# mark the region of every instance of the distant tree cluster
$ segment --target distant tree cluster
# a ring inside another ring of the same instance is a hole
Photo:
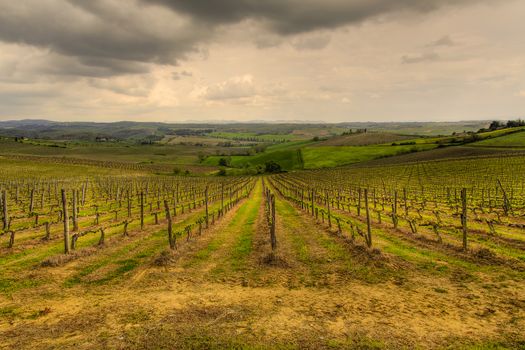
[[[265,172],[268,173],[278,173],[282,172],[282,170],[281,165],[276,162],[272,160],[271,160],[265,163]]]
[[[215,129],[175,129],[163,128],[162,131],[170,135],[187,136],[200,136],[208,134],[215,131],[213,130]]]
[[[478,133],[490,131],[493,131],[501,129],[517,127],[525,126],[525,120],[519,119],[515,120],[510,120],[505,123],[506,122],[500,121],[496,121],[496,120],[491,122],[488,128],[483,128],[479,130],[478,129]]]
[[[357,129],[354,131],[353,129],[349,129],[349,130],[342,133],[341,135],[344,136],[349,135],[362,133],[366,133],[367,131],[367,129],[365,128],[360,128],[362,129]]]
[[[163,137],[160,135],[149,135],[141,139],[137,140],[137,143],[143,145],[150,145],[162,140]]]
[[[221,158],[220,157],[218,164],[219,166],[228,167],[229,167],[231,162],[231,158],[230,157],[224,158],[225,157]]]

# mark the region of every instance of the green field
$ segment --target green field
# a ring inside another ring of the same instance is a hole
[[[388,157],[421,151],[430,150],[437,147],[437,145],[418,144],[418,145],[395,146],[387,145],[355,146],[335,146],[313,147],[307,147],[302,150],[305,169],[312,169],[334,167],[362,162],[375,159]]]
[[[471,144],[471,146],[482,147],[490,147],[513,148],[525,148],[525,133],[522,129],[509,134],[497,137],[484,140]]]
[[[242,168],[252,168],[263,165],[270,160],[277,162],[285,170],[313,169],[320,168],[342,166],[375,159],[428,150],[436,148],[437,144],[421,144],[397,146],[387,145],[353,146],[315,146],[315,142],[308,141],[294,142],[268,147],[265,152],[251,156],[233,156],[229,158],[231,167]],[[207,158],[204,164],[209,165],[218,166],[220,159],[225,157],[216,156]]]

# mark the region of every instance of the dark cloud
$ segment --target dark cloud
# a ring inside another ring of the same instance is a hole
[[[148,8],[133,2],[120,2],[118,7],[114,1],[93,0],[89,1],[40,0],[36,1],[0,1],[2,10],[0,12],[0,41],[23,44],[49,49],[52,53],[75,58],[73,66],[58,65],[51,70],[57,71],[65,69],[64,74],[72,74],[98,76],[116,75],[130,73],[143,73],[146,68],[142,63],[174,64],[190,52],[198,50],[196,45],[209,37],[209,30],[177,15],[170,11]]]
[[[211,40],[218,26],[238,23],[247,20],[252,20],[263,24],[274,37],[271,42],[264,41],[256,42],[259,47],[275,46],[280,36],[296,34],[361,22],[374,17],[402,12],[424,13],[446,5],[459,4],[485,0],[261,0],[99,0],[0,0],[0,41],[33,46],[49,50],[56,57],[63,56],[56,64],[44,67],[47,74],[90,76],[105,76],[142,73],[148,70],[148,63],[175,65],[191,53],[199,52],[201,44]],[[328,43],[328,36],[298,40],[291,43],[298,49],[321,49]],[[71,61],[71,65],[65,65],[60,60]]]
[[[476,0],[338,0],[220,0],[213,1],[205,0],[140,0],[145,3],[158,4],[168,7],[178,12],[184,13],[203,22],[214,24],[231,24],[247,19],[260,20],[266,22],[271,30],[281,34],[293,34],[326,28],[333,28],[343,25],[361,22],[376,16],[406,11],[425,13],[447,5],[455,5],[475,2]]]
[[[117,75],[132,74],[141,74],[149,72],[149,67],[145,64],[140,62],[117,59],[113,59],[104,57],[74,57],[59,55],[52,55],[46,58],[48,59],[39,65],[33,67],[33,70],[46,74],[60,76],[108,77]]]

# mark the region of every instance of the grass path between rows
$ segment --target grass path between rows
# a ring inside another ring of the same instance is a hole
[[[189,273],[205,277],[214,281],[227,279],[236,280],[242,275],[248,271],[248,259],[252,252],[256,221],[259,211],[262,198],[262,187],[260,181],[258,181],[249,199],[243,203],[226,224],[216,231],[211,240],[208,241],[189,257],[182,262],[182,266],[190,271]]]

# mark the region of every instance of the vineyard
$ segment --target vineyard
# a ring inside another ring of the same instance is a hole
[[[520,176],[525,164],[522,157],[433,162],[422,162],[405,166],[361,168],[354,170],[327,170],[276,176],[272,182],[283,197],[291,201],[323,223],[327,222],[330,228],[334,224],[341,235],[343,230],[350,232],[352,241],[359,235],[364,238],[368,247],[372,247],[371,236],[372,226],[376,225],[382,228],[408,233],[429,241],[434,241],[453,250],[468,251],[470,240],[476,253],[490,258],[499,256],[517,264],[523,263],[523,250],[525,243],[523,235],[525,207],[524,179]]]
[[[195,177],[153,175],[142,168],[119,169],[117,162],[110,166],[85,163],[28,162],[24,159],[6,159],[0,172],[0,348],[116,348],[374,348],[517,348],[524,346],[525,304],[525,195],[523,174],[525,158],[519,155],[502,158],[489,157],[303,171],[261,176]]]

